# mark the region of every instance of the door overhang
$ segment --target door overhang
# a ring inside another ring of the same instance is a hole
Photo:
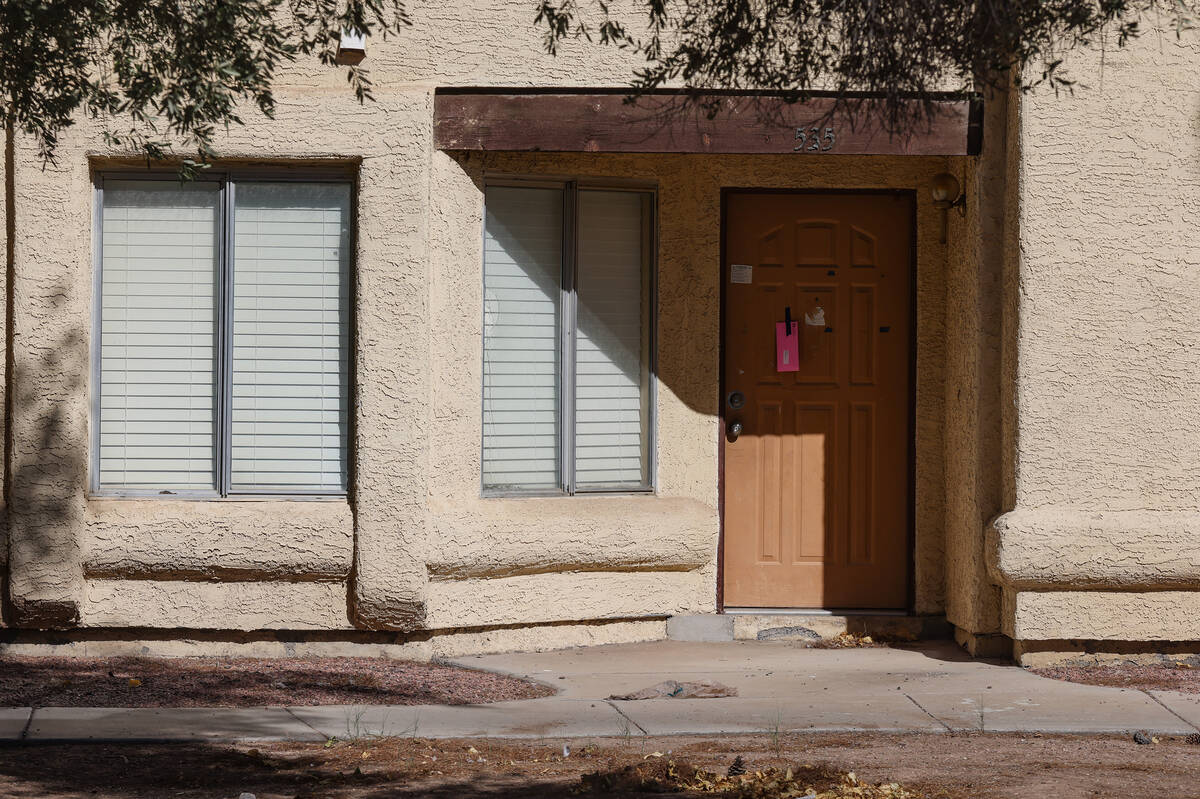
[[[763,93],[723,93],[704,96],[711,104],[688,102],[689,96],[676,91],[655,92],[628,103],[629,89],[600,90],[481,88],[437,89],[434,100],[434,140],[436,149],[463,151],[530,151],[618,153],[685,153],[740,154],[961,156],[979,154],[982,136],[982,100],[950,98],[934,102],[934,114],[902,135],[888,134],[881,100],[818,95],[803,102],[789,102],[778,95]]]

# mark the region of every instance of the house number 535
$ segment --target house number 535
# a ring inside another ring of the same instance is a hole
[[[822,136],[820,129],[815,127],[809,128],[800,127],[795,129],[795,139],[798,143],[793,148],[793,152],[808,152],[829,151],[834,148],[836,137],[833,127],[826,127]]]

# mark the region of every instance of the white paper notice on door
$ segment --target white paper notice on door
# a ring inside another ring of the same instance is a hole
[[[753,280],[753,269],[752,265],[746,264],[730,264],[730,282],[737,284],[751,284]]]

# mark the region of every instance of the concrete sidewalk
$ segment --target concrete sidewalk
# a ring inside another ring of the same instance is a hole
[[[1078,685],[1042,679],[1014,666],[971,660],[947,642],[902,649],[812,650],[787,642],[740,641],[717,643],[664,641],[536,653],[471,657],[453,661],[461,665],[533,678],[560,689],[557,697],[473,706],[340,706],[227,709],[48,708],[0,709],[0,739],[11,741],[92,740],[326,740],[381,735],[432,737],[579,737],[824,731],[1124,733],[1139,729],[1162,734],[1189,734],[1200,730],[1200,696],[1167,691],[1143,691]],[[739,689],[737,698],[610,701],[607,696],[632,692],[667,679],[688,680],[707,678]]]

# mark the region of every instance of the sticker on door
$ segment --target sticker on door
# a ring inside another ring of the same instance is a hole
[[[736,284],[751,284],[753,281],[753,266],[749,264],[731,264],[730,269],[730,282]]]

